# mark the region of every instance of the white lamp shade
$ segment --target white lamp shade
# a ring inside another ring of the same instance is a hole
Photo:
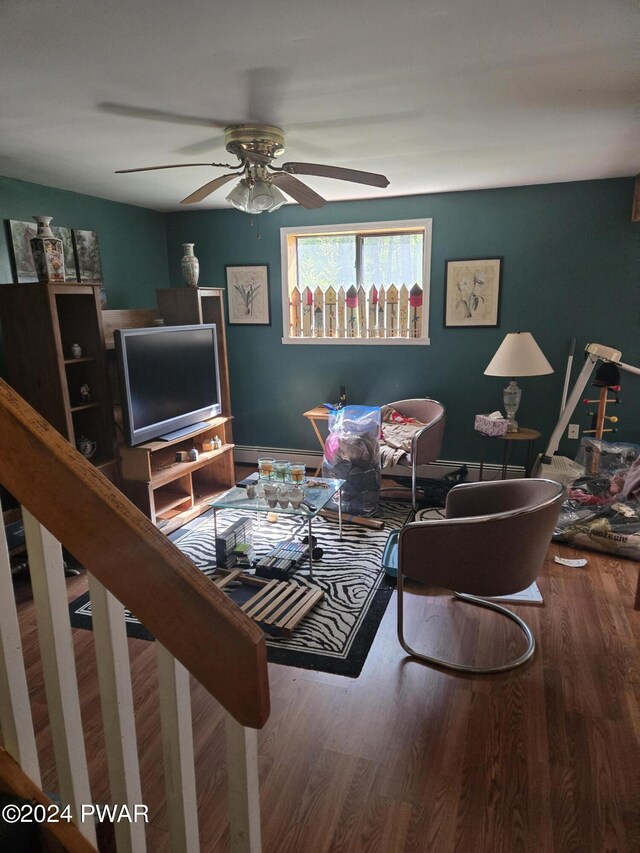
[[[514,377],[535,376],[553,373],[553,369],[531,334],[527,332],[508,333],[484,372],[487,375],[507,377]]]

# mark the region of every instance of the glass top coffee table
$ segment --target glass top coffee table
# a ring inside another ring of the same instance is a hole
[[[210,505],[213,510],[214,534],[217,540],[217,510],[230,509],[259,513],[267,513],[271,512],[281,515],[293,516],[300,519],[300,527],[288,539],[293,539],[306,524],[307,529],[308,543],[309,577],[313,578],[313,549],[312,522],[333,498],[337,499],[338,511],[339,539],[342,539],[342,523],[341,490],[346,480],[340,479],[312,478],[302,484],[304,498],[301,504],[294,508],[290,503],[284,509],[279,503],[272,507],[262,494],[258,483],[258,494],[251,498],[247,497],[247,489],[236,486],[213,500]]]

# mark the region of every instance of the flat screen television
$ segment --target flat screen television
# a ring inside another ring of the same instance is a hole
[[[123,424],[126,442],[131,446],[155,439],[171,440],[198,431],[206,420],[221,414],[220,384],[216,324],[200,324],[185,326],[164,326],[115,330],[114,337],[122,402]]]

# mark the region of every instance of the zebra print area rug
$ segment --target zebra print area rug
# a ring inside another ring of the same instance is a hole
[[[343,540],[338,540],[338,523],[319,517],[313,522],[313,533],[324,552],[322,560],[314,563],[313,582],[308,579],[305,566],[293,577],[302,584],[319,586],[324,592],[324,597],[296,628],[290,639],[266,636],[269,662],[353,677],[357,677],[360,673],[395,585],[387,582],[381,566],[382,553],[390,531],[400,527],[413,515],[408,504],[387,502],[381,505],[379,516],[385,523],[381,531],[348,524],[343,525]],[[208,576],[215,571],[215,541],[213,519],[207,514],[171,537],[177,546]],[[274,545],[292,535],[298,526],[291,516],[280,516],[276,524],[268,524],[263,514],[254,520],[253,544],[258,556],[269,551]],[[71,626],[92,629],[90,595],[86,593],[70,603]],[[152,636],[134,616],[125,611],[128,636],[151,640]],[[218,511],[218,533],[239,517],[238,511]]]

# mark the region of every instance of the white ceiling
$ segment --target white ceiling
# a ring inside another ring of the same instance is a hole
[[[240,0],[224,3],[219,0],[104,0],[4,0],[0,5],[0,174],[160,210],[178,210],[179,200],[224,170],[197,167],[115,176],[115,169],[171,163],[236,162],[224,151],[222,127],[229,123],[260,121],[281,125],[287,134],[286,159],[324,163],[386,173],[391,183],[386,191],[322,178],[303,179],[330,201],[623,176],[640,172],[638,97],[640,93],[639,16],[636,0],[323,0]],[[227,207],[225,187],[196,208]]]

